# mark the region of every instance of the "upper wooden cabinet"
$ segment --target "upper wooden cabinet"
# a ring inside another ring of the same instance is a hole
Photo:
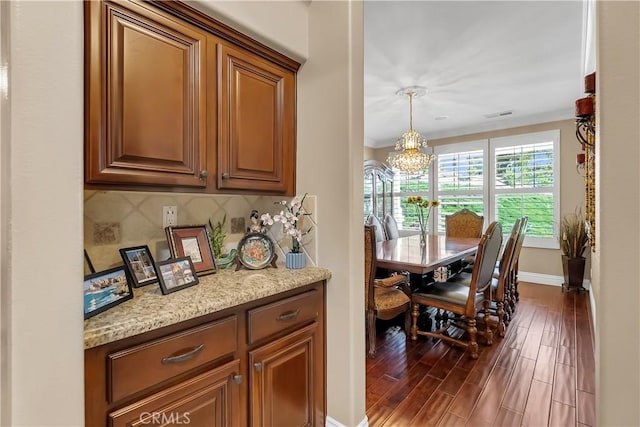
[[[205,125],[206,69],[206,33],[155,11],[144,5],[133,3],[87,2],[89,31],[87,40],[90,65],[87,78],[87,112],[86,177],[88,183],[114,183],[205,187],[207,150]]]
[[[85,1],[85,117],[85,180],[89,188],[132,189],[293,195],[295,191],[296,126],[295,107],[297,63],[180,2],[146,2],[134,0]]]
[[[218,187],[226,189],[243,189],[247,188],[293,194],[295,181],[295,77],[294,73],[269,63],[242,50],[220,44],[217,48],[218,56],[218,72],[220,93],[218,115],[218,130],[219,134],[218,147]]]

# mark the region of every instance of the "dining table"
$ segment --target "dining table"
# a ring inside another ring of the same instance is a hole
[[[422,277],[440,267],[449,265],[475,254],[480,238],[470,238],[448,237],[444,235],[426,235],[425,245],[421,245],[420,235],[411,235],[376,243],[377,267],[383,269],[398,271],[406,271]]]

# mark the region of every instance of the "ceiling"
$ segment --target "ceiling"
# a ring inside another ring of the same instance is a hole
[[[575,99],[583,97],[583,3],[579,1],[470,1],[365,1],[364,30],[364,82],[365,146],[376,148],[391,146],[409,126],[409,104],[407,96],[399,96],[395,93],[403,87],[417,85],[428,87],[426,95],[414,100],[414,129],[429,139],[446,137],[564,119],[573,117]],[[513,114],[489,118],[484,116],[509,111]]]

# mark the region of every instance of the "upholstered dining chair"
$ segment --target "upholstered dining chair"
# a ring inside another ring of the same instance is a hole
[[[522,216],[520,223],[520,229],[514,251],[512,268],[510,273],[511,275],[509,286],[510,286],[510,301],[512,310],[515,310],[515,304],[519,301],[518,280],[519,258],[523,243],[526,236],[526,231],[528,223],[528,216]]]
[[[375,242],[380,242],[388,239],[385,233],[385,228],[380,220],[377,216],[373,214],[369,214],[364,224],[375,226]]]
[[[445,233],[447,237],[458,237],[481,238],[483,230],[484,217],[473,212],[465,208],[445,217]]]
[[[511,318],[511,307],[507,295],[511,281],[516,243],[520,229],[520,224],[521,220],[517,219],[513,226],[509,237],[503,249],[498,266],[494,270],[491,286],[485,290],[485,299],[492,301],[490,313],[497,317],[496,329],[499,336],[504,337],[506,330],[506,320]],[[473,275],[469,272],[463,271],[450,279],[450,281],[469,286]]]
[[[376,319],[389,320],[403,313],[405,314],[404,324],[405,332],[409,336],[411,320],[411,292],[409,286],[408,274],[399,274],[395,273],[384,279],[375,279],[376,262],[375,226],[364,225],[365,270],[365,296],[367,341],[368,357],[374,358],[376,353]]]
[[[411,336],[412,340],[416,340],[418,335],[428,336],[441,339],[469,350],[470,358],[478,359],[478,351],[477,336],[479,332],[476,326],[476,318],[481,312],[485,330],[481,333],[485,336],[487,345],[492,345],[493,335],[490,326],[490,300],[485,297],[485,291],[491,287],[493,271],[497,260],[502,242],[502,231],[499,223],[493,222],[489,226],[479,242],[477,251],[476,260],[469,285],[453,281],[436,282],[412,294],[412,317]],[[418,318],[421,305],[435,307],[457,315],[452,318],[448,316],[444,326],[437,331],[418,330]],[[455,338],[449,335],[447,331],[450,326],[454,326],[466,330],[469,339],[464,341],[463,337]]]
[[[384,223],[386,235],[387,239],[391,240],[392,239],[396,239],[400,237],[397,223],[394,217],[390,214],[386,214],[384,218]]]

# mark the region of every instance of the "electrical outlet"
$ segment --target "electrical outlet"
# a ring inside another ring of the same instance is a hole
[[[163,227],[174,226],[178,225],[177,224],[177,206],[163,206]]]

